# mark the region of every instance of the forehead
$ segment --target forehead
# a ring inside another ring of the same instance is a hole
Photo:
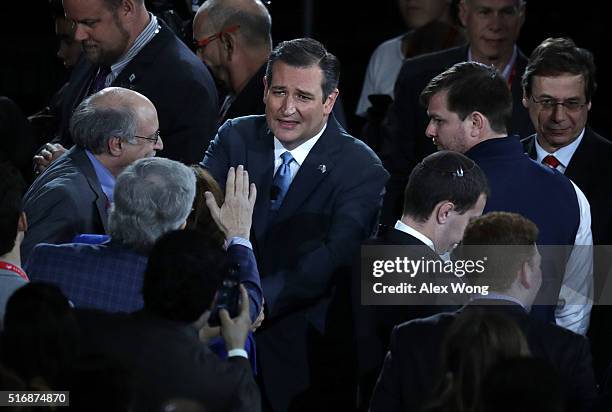
[[[557,76],[534,76],[532,84],[532,94],[539,96],[546,95],[560,99],[585,96],[585,82],[583,77],[580,73],[576,75],[567,73]]]
[[[209,13],[207,9],[201,9],[196,15],[194,22],[194,37],[198,38],[202,37],[209,32],[213,31],[213,28],[211,26],[210,21],[208,17]]]
[[[440,114],[444,112],[448,112],[448,106],[447,108],[448,103],[447,99],[448,91],[446,90],[442,90],[437,92],[431,96],[429,100],[427,109],[428,113],[433,114],[433,113]]]
[[[297,88],[303,90],[307,90],[313,93],[317,91],[321,92],[321,86],[323,78],[323,74],[321,68],[315,65],[304,67],[295,67],[287,64],[281,61],[276,61],[272,67],[272,78],[269,86],[272,87]]]
[[[517,7],[521,4],[519,0],[466,0],[466,3],[470,6],[474,8],[488,8],[498,10],[504,9],[510,7]]]

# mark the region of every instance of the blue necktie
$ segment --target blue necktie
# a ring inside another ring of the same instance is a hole
[[[282,163],[277,170],[272,183],[271,198],[271,205],[270,207],[272,211],[277,211],[282,203],[291,183],[291,172],[290,163],[294,160],[290,152],[286,151],[281,155]]]

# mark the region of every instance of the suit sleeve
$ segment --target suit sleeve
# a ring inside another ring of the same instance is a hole
[[[251,320],[253,323],[261,311],[263,296],[258,269],[253,251],[248,247],[236,244],[229,247],[227,251],[229,259],[232,264],[240,264],[239,275],[241,281],[248,293],[250,302],[249,307]]]
[[[300,256],[290,268],[267,274],[262,280],[262,285],[266,295],[266,303],[270,320],[287,312],[294,307],[304,306],[328,294],[334,273],[343,266],[347,271],[346,278],[342,284],[348,288],[351,265],[362,241],[371,235],[376,225],[385,185],[388,178],[388,174],[377,159],[368,166],[364,167],[362,161],[355,162],[362,165],[361,172],[346,173],[343,186],[336,197],[331,200],[335,205],[331,216],[329,229],[324,239]],[[335,166],[338,168],[347,167],[347,164]],[[301,224],[308,225],[305,220]]]
[[[576,338],[581,341],[576,345],[568,346],[569,348],[574,346],[576,355],[573,367],[567,375],[571,377],[571,382],[569,382],[571,388],[571,392],[568,396],[570,403],[568,410],[584,411],[584,412],[593,410],[593,406],[597,397],[597,387],[592,366],[592,360],[589,341],[585,338],[581,336]]]

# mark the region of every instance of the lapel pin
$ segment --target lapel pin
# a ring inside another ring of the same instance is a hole
[[[322,174],[326,173],[326,165],[322,164],[317,167],[317,168]]]
[[[132,82],[133,82],[136,76],[134,76],[136,75],[132,73],[129,77],[129,81]]]

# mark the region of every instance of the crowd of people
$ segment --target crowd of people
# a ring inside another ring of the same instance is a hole
[[[182,26],[148,10],[143,0],[51,0],[61,45],[58,55],[71,70],[70,78],[44,110],[27,118],[9,98],[0,98],[3,139],[0,172],[0,389],[10,391],[69,391],[71,410],[104,411],[518,411],[602,411],[612,409],[612,316],[606,284],[612,261],[605,245],[612,244],[612,192],[605,186],[612,176],[612,143],[587,126],[597,86],[593,54],[566,37],[545,38],[528,57],[515,45],[527,10],[524,0],[397,0],[409,31],[380,45],[372,55],[357,112],[367,123],[355,137],[347,132],[339,105],[340,61],[312,37],[273,43],[270,12],[261,0],[207,0],[193,9],[193,45],[185,44]],[[401,260],[424,265],[408,276],[398,268]],[[379,273],[370,270],[370,261],[380,262]]]

